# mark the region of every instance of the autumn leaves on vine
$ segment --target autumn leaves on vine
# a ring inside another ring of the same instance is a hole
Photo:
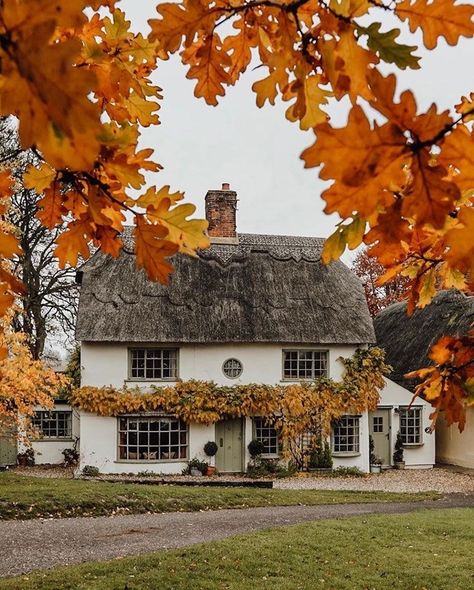
[[[319,167],[320,177],[332,183],[323,193],[327,213],[337,212],[342,219],[334,234],[327,240],[323,255],[325,262],[338,258],[346,247],[354,248],[364,241],[386,269],[386,280],[400,273],[411,279],[409,309],[429,303],[437,288],[472,289],[474,278],[474,148],[473,144],[474,94],[460,98],[450,111],[439,112],[435,105],[420,113],[413,91],[397,88],[395,75],[383,75],[378,68],[384,61],[394,69],[421,68],[416,46],[400,42],[400,29],[384,26],[387,16],[412,33],[420,33],[426,49],[435,50],[440,40],[455,46],[461,38],[474,37],[473,5],[462,0],[198,0],[159,4],[154,15],[151,3],[141,3],[142,10],[150,10],[150,33],[134,33],[117,0],[3,0],[0,4],[0,115],[16,115],[23,148],[34,147],[42,164],[27,171],[24,184],[42,194],[40,220],[49,228],[68,220],[68,230],[59,237],[56,252],[61,265],[75,265],[79,258],[86,259],[92,244],[115,257],[122,247],[120,236],[127,214],[134,217],[137,264],[154,280],[166,281],[173,267],[168,258],[178,252],[189,254],[207,246],[206,221],[190,219],[195,206],[182,203],[182,193],[146,186],[145,173],[161,169],[149,148],[139,147],[140,127],[157,124],[162,91],[151,80],[159,61],[178,51],[187,69],[187,77],[196,80],[195,95],[213,106],[249,67],[258,66],[263,75],[253,86],[258,107],[280,99],[287,103],[286,117],[314,135],[314,142],[301,154],[306,167]],[[438,365],[439,373],[447,368],[461,377],[446,400],[446,380],[431,387],[432,402],[449,410],[449,417],[461,423],[464,404],[473,402],[474,367],[473,339],[468,337],[455,349],[462,360],[458,367],[454,353]],[[5,262],[0,269],[0,312],[6,310],[22,287]],[[346,126],[334,128],[327,113],[328,105],[347,96],[351,105]],[[8,226],[1,225],[0,254],[6,262],[18,252],[18,245]],[[6,167],[0,175],[1,206],[4,213],[14,184]]]

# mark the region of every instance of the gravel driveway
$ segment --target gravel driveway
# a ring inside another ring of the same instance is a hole
[[[204,512],[131,515],[114,517],[80,518],[0,522],[0,576],[20,575],[38,569],[44,569],[56,566],[111,559],[184,546],[220,539],[234,535],[273,527],[323,519],[385,513],[405,513],[425,508],[432,509],[456,507],[474,507],[474,495],[452,495],[442,500],[407,503],[359,504],[307,506],[272,507]]]
[[[279,480],[274,481],[274,488],[287,489],[349,490],[362,491],[413,492],[437,491],[443,493],[474,493],[474,476],[466,473],[459,473],[449,469],[435,468],[436,469],[400,470],[387,470],[380,474],[373,474],[366,477],[324,477],[320,476],[298,477]]]

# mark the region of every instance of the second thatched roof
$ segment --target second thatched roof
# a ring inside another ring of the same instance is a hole
[[[375,318],[374,323],[377,345],[385,349],[387,362],[393,367],[392,379],[405,387],[413,389],[415,382],[404,379],[404,374],[433,364],[427,356],[431,347],[442,335],[455,336],[461,336],[466,334],[474,321],[474,298],[454,290],[439,292],[430,304],[422,309],[417,309],[411,317],[406,316],[406,303],[402,302],[393,304],[384,310]]]

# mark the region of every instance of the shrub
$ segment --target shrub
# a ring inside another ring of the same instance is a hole
[[[393,459],[394,463],[402,463],[404,460],[404,453],[403,440],[400,431],[398,431],[396,439],[395,448],[395,450],[393,454]]]
[[[344,467],[340,466],[332,471],[332,476],[339,477],[364,477],[367,475],[362,471],[357,467]]]
[[[309,468],[332,468],[333,462],[330,446],[328,441],[326,440],[319,439],[314,449],[311,451],[309,461]]]
[[[278,459],[268,459],[260,457],[257,457],[251,460],[247,466],[247,476],[251,478],[255,478],[272,476],[278,478],[288,477],[292,475],[295,470],[289,467],[282,465]]]
[[[35,453],[33,449],[34,448],[29,447],[22,452],[18,453],[17,458],[18,464],[24,466],[33,466],[35,463]]]
[[[77,449],[75,448],[65,448],[67,449],[63,449],[62,453],[64,457],[64,465],[67,466],[77,465],[79,460],[79,453]]]
[[[249,443],[247,448],[252,458],[256,458],[260,456],[264,451],[265,450],[264,446],[262,442],[256,439],[252,439]]]
[[[99,475],[99,468],[95,466],[87,465],[85,465],[82,470],[82,475],[91,477],[95,477]]]
[[[204,446],[204,451],[207,456],[212,457],[216,455],[218,451],[218,445],[213,441],[208,441]]]

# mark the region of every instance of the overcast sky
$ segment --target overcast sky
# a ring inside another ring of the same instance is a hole
[[[156,149],[156,158],[165,167],[152,182],[160,185],[169,184],[174,189],[184,190],[188,200],[196,204],[203,215],[204,194],[211,188],[219,188],[222,182],[229,182],[239,197],[238,230],[244,232],[321,236],[326,237],[332,232],[337,218],[323,214],[323,202],[320,197],[325,184],[318,180],[316,169],[305,170],[299,156],[303,149],[312,143],[312,132],[302,132],[296,123],[289,123],[284,116],[286,105],[279,104],[258,109],[251,88],[253,81],[263,77],[261,70],[247,72],[235,87],[230,89],[217,107],[207,106],[204,101],[193,96],[194,82],[185,78],[186,70],[176,56],[167,62],[160,62],[155,81],[163,90],[164,98],[160,112],[161,125],[143,131],[143,144]],[[416,92],[419,106],[426,108],[433,102],[444,108],[449,108],[474,89],[473,80],[474,43],[466,40],[453,49],[441,41],[434,52],[418,50],[417,54],[422,56],[422,69],[398,73],[399,89],[411,88]],[[148,33],[147,19],[155,16],[153,1],[122,0],[120,4],[132,21],[135,32]],[[347,106],[337,102],[331,110],[335,121],[344,123]],[[420,46],[419,37],[407,34],[402,41]],[[383,30],[398,26],[385,18]]]

